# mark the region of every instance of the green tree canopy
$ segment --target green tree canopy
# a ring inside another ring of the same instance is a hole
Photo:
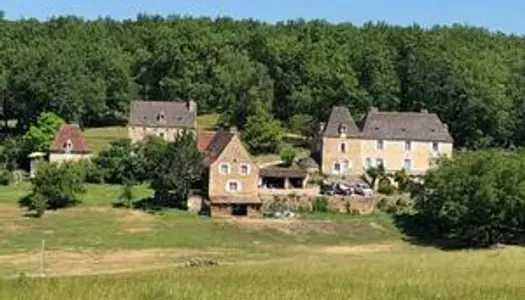
[[[140,15],[134,20],[117,21],[109,19],[87,20],[72,16],[51,18],[46,21],[0,19],[0,97],[4,121],[16,120],[20,130],[26,131],[42,112],[53,112],[68,121],[75,121],[85,125],[105,125],[126,122],[131,100],[196,100],[200,112],[222,113],[224,123],[237,126],[243,131],[248,119],[262,109],[296,132],[299,119],[291,120],[292,115],[309,116],[314,123],[326,119],[333,105],[347,105],[357,121],[361,120],[370,106],[399,111],[419,111],[422,107],[436,113],[448,124],[457,146],[471,148],[525,146],[525,48],[524,37],[492,32],[482,28],[467,26],[436,26],[428,29],[415,25],[405,27],[371,22],[358,27],[350,24],[333,24],[320,20],[305,21],[299,20],[269,24],[252,20],[242,20]]]
[[[64,123],[64,120],[55,114],[50,112],[46,112],[41,114],[37,120],[36,124],[31,126],[24,136],[24,140],[26,145],[26,149],[30,152],[36,151],[47,152],[50,146],[54,139],[57,132]]]
[[[280,147],[284,132],[280,122],[272,117],[271,115],[264,111],[262,111],[253,116],[248,117],[244,132],[243,139],[246,144],[252,153],[256,154],[267,153],[276,153],[279,148]]]
[[[525,233],[525,152],[510,152],[489,150],[473,152],[460,155],[453,160],[445,160],[439,163],[439,167],[427,174],[424,178],[424,183],[415,187],[413,193],[416,208],[421,217],[422,223],[427,225],[427,229],[439,237],[463,243],[467,245],[490,245],[500,242],[523,242],[523,237]]]
[[[168,143],[163,152],[157,159],[158,163],[154,167],[151,177],[151,188],[164,199],[169,199],[169,203],[162,203],[169,206],[176,206],[182,201],[187,199],[188,194],[192,185],[200,180],[203,172],[203,159],[202,155],[195,146],[195,138],[192,133],[186,132],[181,135],[173,142]]]
[[[32,192],[29,196],[23,197],[20,201],[20,205],[31,210],[35,210],[38,216],[42,215],[46,209],[58,209],[73,206],[81,202],[79,195],[84,193],[84,171],[81,165],[74,163],[66,163],[58,164],[52,163],[39,166],[36,176],[32,182]]]

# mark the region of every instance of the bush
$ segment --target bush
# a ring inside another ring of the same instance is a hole
[[[1,170],[0,173],[0,185],[2,185],[6,186],[10,184],[13,180],[13,173],[7,170]]]
[[[315,213],[316,212],[324,213],[329,212],[330,212],[329,202],[327,197],[316,197],[313,202],[311,211]]]
[[[379,210],[383,212],[387,212],[390,206],[391,206],[389,201],[388,198],[383,197],[377,202],[376,207]]]
[[[436,237],[460,244],[472,246],[492,245],[496,243],[523,243],[522,237],[525,230],[525,201],[525,152],[519,151],[496,151],[492,150],[466,153],[458,155],[452,160],[441,161],[437,168],[427,172],[422,183],[416,185],[412,189],[412,196],[417,211],[424,224],[430,226],[424,231],[434,233]]]
[[[105,179],[107,175],[104,168],[99,168],[98,165],[90,161],[83,163],[83,165],[85,173],[85,181],[91,183],[97,184],[101,184],[105,183]]]
[[[391,183],[389,179],[385,178],[386,179],[381,179],[379,182],[377,191],[382,194],[388,195],[392,195],[396,190],[394,186]]]
[[[41,216],[46,209],[57,209],[72,206],[80,203],[79,194],[84,192],[84,172],[81,164],[71,163],[53,164],[42,164],[38,170],[36,176],[33,180],[33,189],[31,194],[20,199],[19,204],[24,207],[36,211],[37,216]]]
[[[280,159],[284,162],[285,166],[290,167],[293,163],[297,155],[297,151],[291,147],[289,146],[285,146],[280,152]]]
[[[394,181],[396,182],[398,191],[402,193],[409,192],[412,182],[411,178],[410,177],[405,171],[406,170],[400,170],[402,171],[397,171],[394,175]]]

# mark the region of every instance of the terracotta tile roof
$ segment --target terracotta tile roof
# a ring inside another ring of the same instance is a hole
[[[264,168],[260,169],[260,171],[259,175],[262,177],[287,178],[304,178],[307,176],[307,172],[301,169],[295,169],[279,167],[266,167],[268,168]]]
[[[431,141],[452,142],[453,140],[449,132],[447,125],[442,123],[438,116],[433,113],[429,113],[425,111],[419,112],[380,112],[374,109],[367,114],[363,129],[363,137],[374,139],[397,140]]]
[[[197,108],[195,102],[192,101],[188,102],[153,101],[132,101],[131,103],[129,121],[129,125],[153,127],[179,127],[194,128],[196,123]]]
[[[336,106],[332,108],[330,116],[326,125],[323,132],[323,136],[328,137],[338,137],[341,135],[340,130],[342,128],[346,128],[345,132],[347,136],[351,137],[355,137],[360,136],[360,131],[355,122],[348,108],[344,106]]]
[[[201,129],[197,130],[197,147],[200,152],[205,152],[211,143],[217,132],[215,131],[210,131],[200,130]]]
[[[88,153],[90,152],[85,142],[78,124],[64,124],[57,133],[53,142],[50,148],[50,151],[56,153],[66,153],[66,149],[69,145],[71,153]]]
[[[230,142],[234,135],[234,134],[226,130],[218,130],[215,134],[209,145],[205,151],[204,165],[207,166],[211,165],[221,154],[222,152]]]
[[[258,204],[263,202],[256,196],[242,195],[230,195],[228,196],[216,196],[210,197],[210,202],[213,204]]]

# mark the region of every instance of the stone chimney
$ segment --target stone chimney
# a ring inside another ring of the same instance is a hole
[[[324,122],[320,122],[319,125],[319,133],[322,133],[323,132],[325,128],[325,124]]]
[[[189,112],[195,112],[196,114],[197,110],[197,105],[195,101],[191,100],[189,101],[187,101],[186,104],[187,108]]]
[[[378,112],[379,111],[377,107],[370,107],[369,110],[369,112]]]
[[[420,113],[427,114],[428,114],[428,110],[426,109],[422,109],[421,108]]]
[[[443,124],[443,126],[448,132],[449,128],[447,124]]]

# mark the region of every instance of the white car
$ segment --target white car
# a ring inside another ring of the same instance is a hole
[[[368,184],[364,183],[356,183],[356,192],[361,195],[369,197],[373,195],[373,191]]]

